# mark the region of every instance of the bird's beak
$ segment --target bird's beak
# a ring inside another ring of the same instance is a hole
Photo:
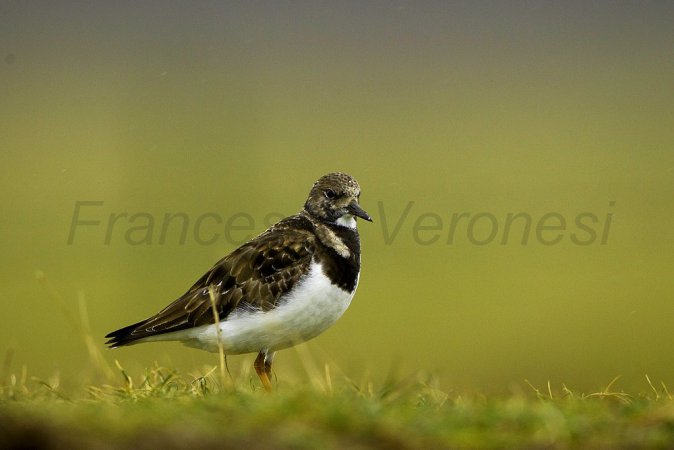
[[[362,209],[356,200],[353,200],[347,207],[346,209],[353,215],[357,217],[359,217],[365,220],[372,222],[372,218],[369,216],[367,212]]]

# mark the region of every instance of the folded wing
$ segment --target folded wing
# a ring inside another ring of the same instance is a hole
[[[315,235],[304,230],[296,229],[291,232],[287,229],[282,234],[269,231],[243,245],[217,263],[192,286],[186,293],[155,315],[145,320],[118,330],[108,334],[106,344],[113,348],[130,344],[147,337],[215,323],[211,297],[213,295],[219,319],[224,320],[235,310],[269,310],[276,307],[280,298],[292,289],[309,267],[316,249]],[[284,225],[280,223],[277,228]]]

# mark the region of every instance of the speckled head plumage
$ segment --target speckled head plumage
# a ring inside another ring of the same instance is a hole
[[[314,183],[304,207],[305,211],[313,217],[323,222],[340,224],[352,217],[359,217],[368,221],[372,221],[371,217],[359,206],[360,187],[357,181],[351,176],[345,173],[339,172],[334,172],[323,176]]]

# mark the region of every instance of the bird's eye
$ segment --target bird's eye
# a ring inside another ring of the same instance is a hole
[[[329,189],[327,189],[324,193],[324,194],[327,199],[333,199],[337,197],[337,195],[333,190]]]

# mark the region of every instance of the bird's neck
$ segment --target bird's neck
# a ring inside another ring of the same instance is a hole
[[[350,221],[343,217],[334,222],[324,221],[305,213],[305,214],[314,225],[316,234],[323,245],[337,253],[340,257],[353,260],[355,262],[359,262],[360,256],[360,242],[358,232],[355,223],[355,219],[351,215],[352,227]],[[343,218],[345,223],[339,223]]]

